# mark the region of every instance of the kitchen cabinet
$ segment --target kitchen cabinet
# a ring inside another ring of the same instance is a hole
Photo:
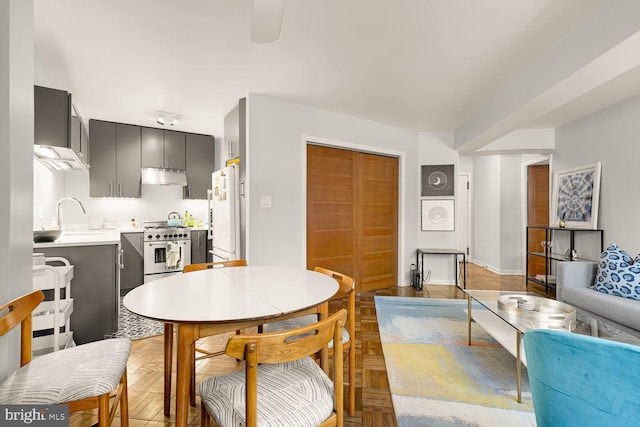
[[[37,248],[35,252],[44,253],[45,257],[64,257],[75,267],[71,293],[74,299],[73,316],[71,316],[71,326],[76,344],[82,344],[104,339],[105,335],[115,333],[117,329],[117,325],[119,305],[119,265],[118,260],[119,244],[105,244],[107,245],[74,246],[43,248]]]
[[[34,86],[34,156],[50,169],[59,170],[71,169],[76,170],[87,170],[88,158],[88,137],[82,140],[81,121],[74,107],[71,103],[71,94],[66,91],[38,86]]]
[[[139,126],[94,120],[90,120],[90,132],[92,143],[92,162],[90,170],[90,197],[128,197],[141,198],[141,132]]]
[[[143,232],[137,232],[133,233],[121,233],[121,248],[123,255],[123,264],[120,275],[121,290],[127,290],[132,289],[142,284],[144,280],[144,267],[143,244]]]
[[[212,262],[212,256],[209,251],[211,250],[211,241],[207,237],[207,230],[191,230],[191,263],[195,264],[198,263]]]
[[[154,128],[149,128],[143,127],[141,132],[142,144],[142,167],[182,170],[186,169],[185,153],[186,135],[184,132],[170,131]]]
[[[183,199],[207,199],[207,192],[211,187],[211,177],[215,169],[214,160],[214,137],[206,135],[192,134],[186,134],[186,167],[187,185],[183,190]]]
[[[71,148],[85,164],[89,164],[89,137],[84,122],[77,116],[71,116],[71,139],[70,144]]]
[[[65,91],[39,86],[34,86],[34,144],[37,145],[61,147],[70,147],[71,94]]]

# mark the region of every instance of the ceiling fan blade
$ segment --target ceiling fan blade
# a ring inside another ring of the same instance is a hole
[[[251,27],[252,41],[255,43],[266,43],[274,41],[278,39],[280,34],[282,20],[284,0],[253,0],[252,4]]]

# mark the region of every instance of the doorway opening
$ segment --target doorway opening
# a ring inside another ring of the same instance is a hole
[[[550,170],[551,156],[545,156],[522,164],[522,205],[523,255],[523,270],[526,281],[527,276],[543,275],[548,267],[542,257],[528,256],[528,252],[545,252],[545,230],[531,230],[529,236],[526,235],[528,226],[549,226],[549,211],[550,189]],[[527,248],[527,236],[529,243]]]

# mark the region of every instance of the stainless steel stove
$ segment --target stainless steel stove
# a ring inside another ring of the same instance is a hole
[[[171,274],[181,273],[185,265],[191,264],[191,241],[190,230],[186,227],[169,227],[166,220],[159,220],[155,221],[143,221],[144,261],[144,283],[166,277]]]
[[[190,232],[189,228],[181,226],[173,227],[169,227],[166,220],[164,221],[143,221],[144,241],[165,241],[179,239],[190,239]]]

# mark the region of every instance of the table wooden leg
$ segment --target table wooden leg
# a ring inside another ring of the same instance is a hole
[[[173,323],[164,323],[164,413],[167,418],[170,414],[171,386],[172,365],[173,345]]]
[[[180,323],[178,326],[177,366],[176,389],[176,427],[186,427],[188,422],[189,401],[189,397],[191,381],[191,375],[193,359],[193,350],[197,336],[196,329],[197,325]]]

